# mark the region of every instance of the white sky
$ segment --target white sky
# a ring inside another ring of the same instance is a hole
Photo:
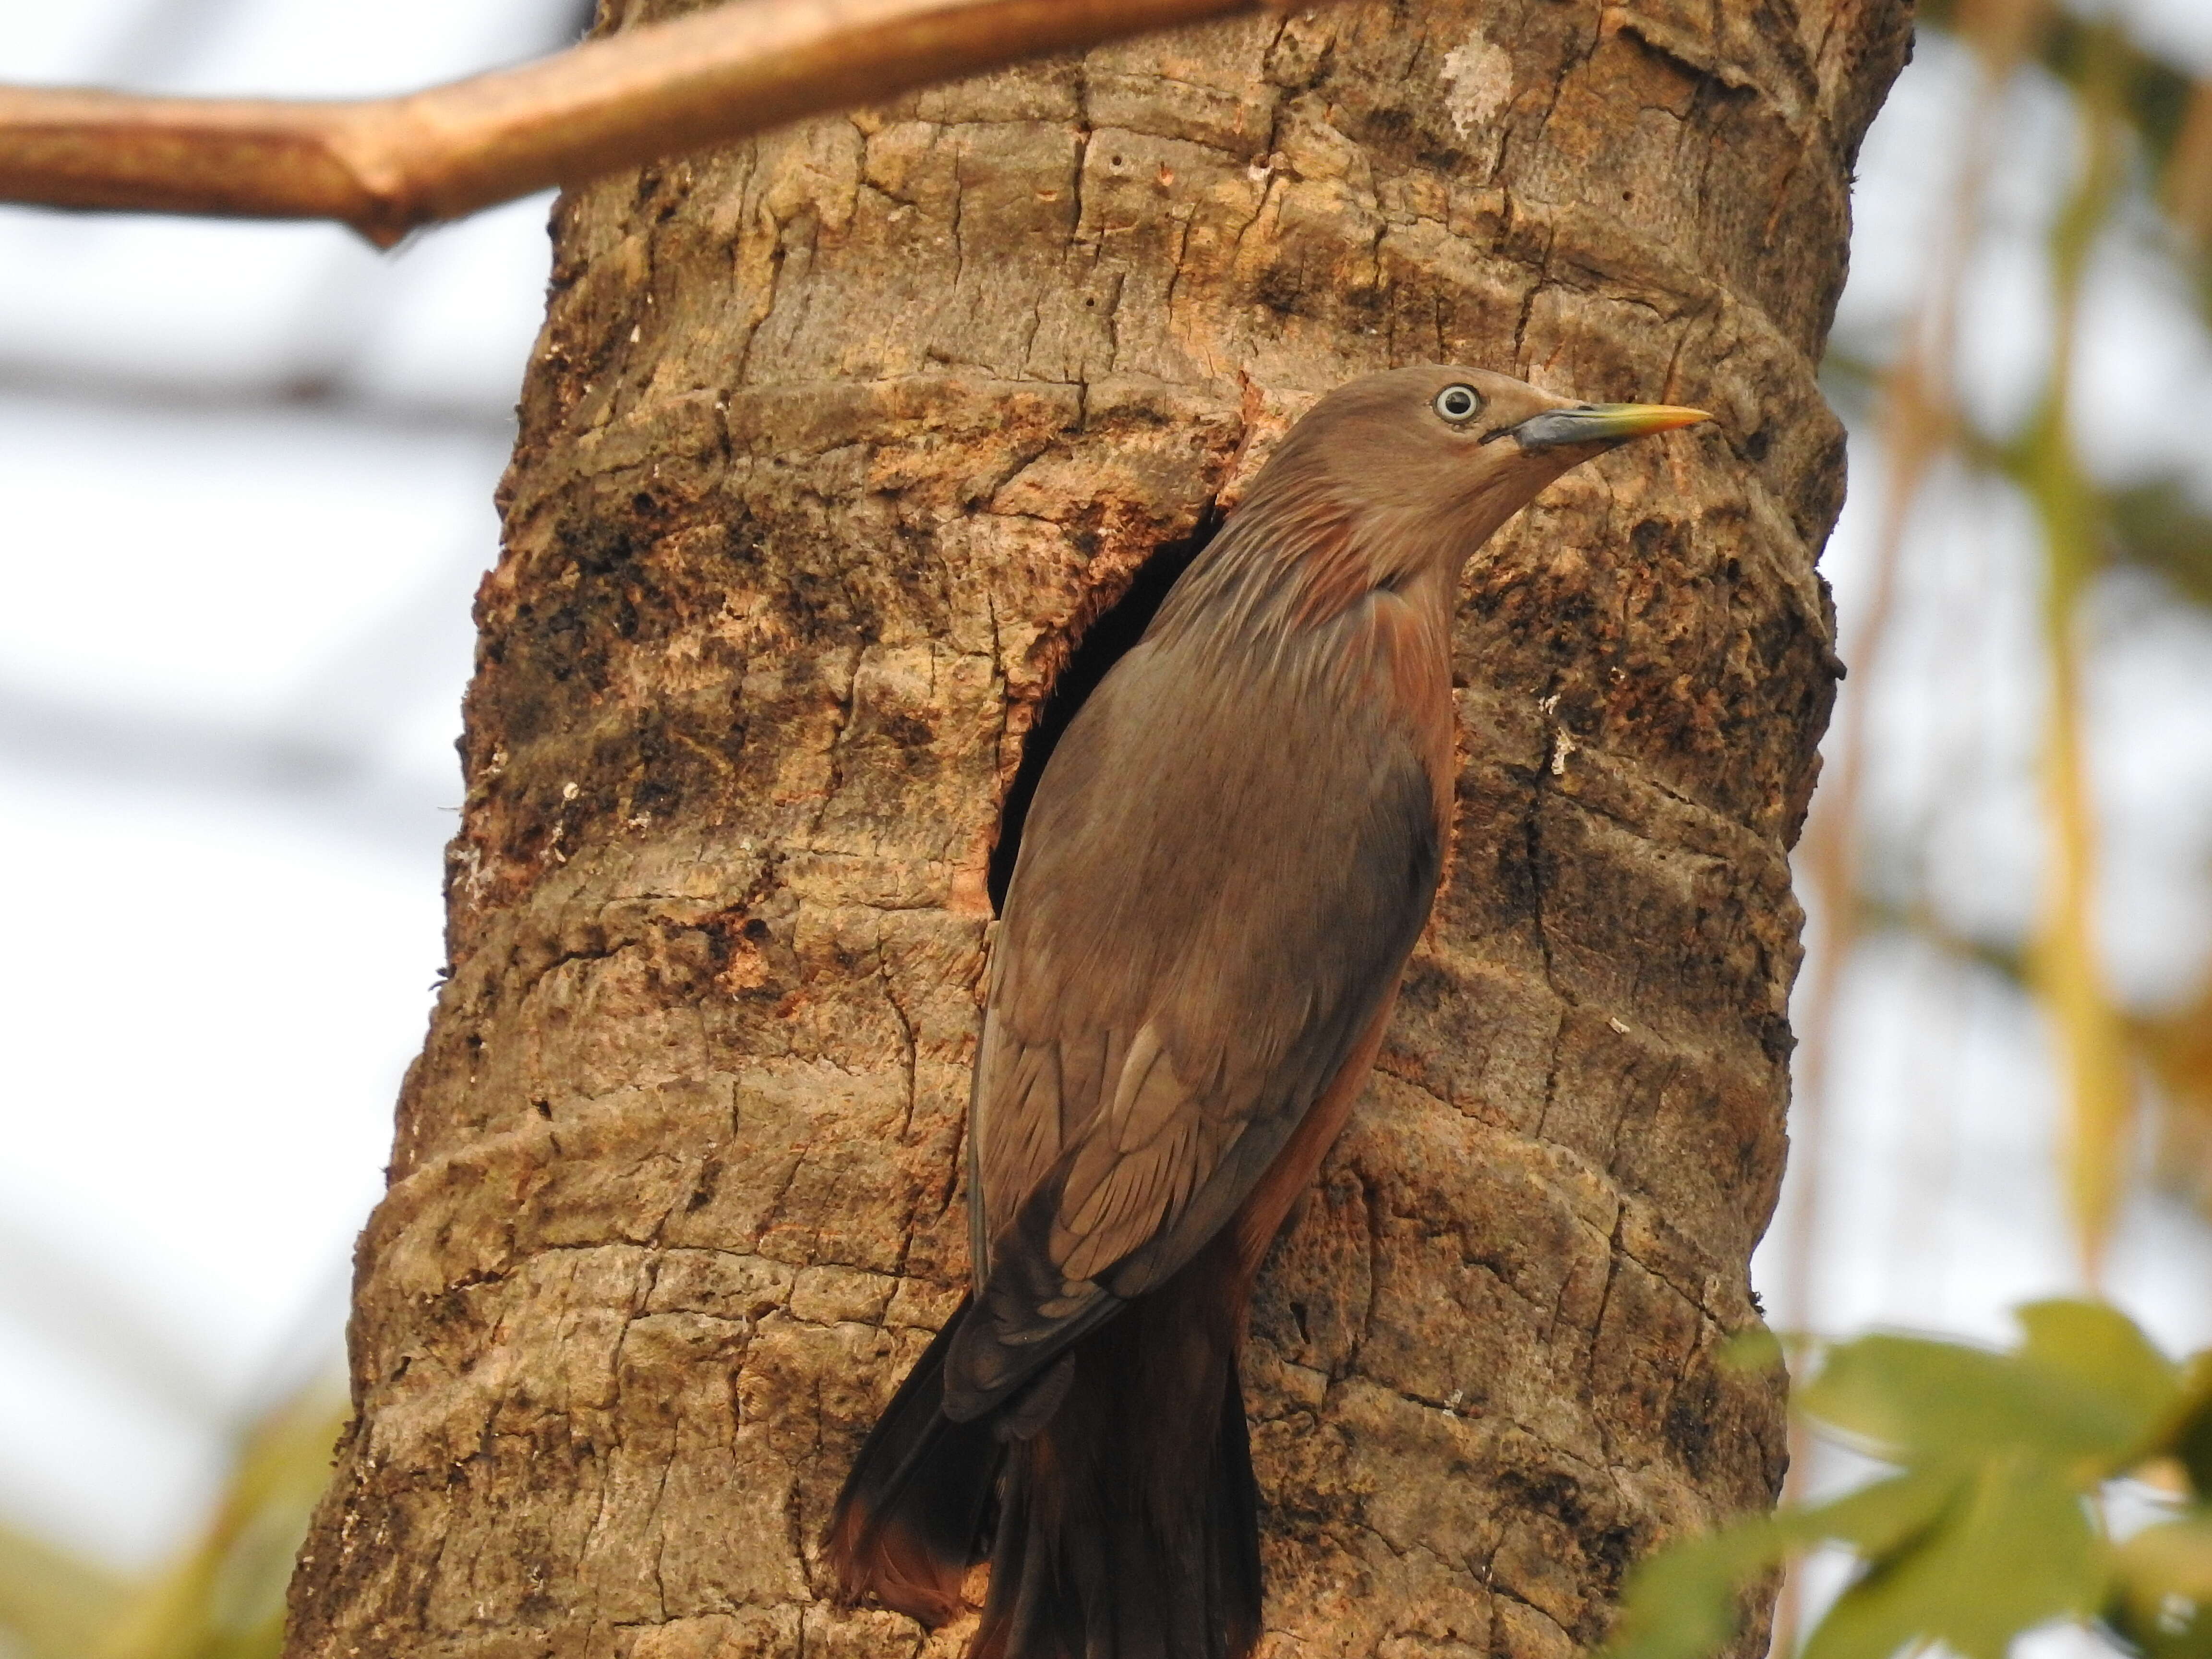
[[[380,1188],[395,1084],[420,1038],[440,951],[439,855],[460,791],[452,746],[469,659],[468,594],[495,547],[490,501],[548,263],[540,199],[375,254],[338,230],[0,213],[0,889],[10,945],[0,961],[0,1507],[118,1565],[152,1562],[190,1530],[222,1460],[226,1427],[270,1389],[335,1352],[351,1238]],[[2008,1304],[2073,1285],[2053,1161],[2055,1104],[2038,1017],[2008,984],[1892,938],[1856,964],[1839,1032],[1816,1322],[1833,1330],[1881,1321],[2002,1337]],[[2039,624],[2031,520],[2005,490],[1953,483],[1917,516],[1898,635],[1868,708],[1849,686],[1842,714],[1877,723],[1871,802],[1883,871],[1919,864],[1953,928],[2011,943],[2033,913],[2041,848],[2034,772]],[[119,82],[176,90],[317,94],[398,89],[537,52],[562,39],[578,9],[560,0],[0,0],[0,79]],[[2094,763],[2107,799],[2107,942],[2116,982],[2142,1005],[2179,997],[2201,969],[2212,919],[2212,622],[2137,581],[2115,585],[2098,604]],[[2086,449],[2114,477],[2187,465],[2212,495],[2212,345],[2139,235],[2100,259],[2079,412]],[[1968,80],[1961,56],[1925,41],[1863,155],[1854,270],[1838,339],[1873,355],[1922,282]],[[2031,254],[2073,149],[2063,103],[2032,88],[2016,97],[1961,349],[1972,406],[1994,422],[2017,418],[2036,394],[2047,296]],[[2129,1218],[2112,1287],[2170,1344],[2212,1341],[2212,1242],[2193,1218],[2148,1200]],[[1881,468],[1859,446],[1848,519],[1826,562],[1852,639]],[[2136,0],[2199,62],[2212,62],[2212,9],[2199,0]]]

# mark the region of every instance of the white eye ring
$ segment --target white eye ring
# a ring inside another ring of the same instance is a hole
[[[1433,407],[1440,417],[1454,424],[1461,424],[1474,417],[1482,408],[1482,399],[1474,387],[1460,382],[1446,387],[1435,398]]]

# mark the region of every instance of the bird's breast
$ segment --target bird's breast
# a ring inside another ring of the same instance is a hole
[[[1449,618],[1433,614],[1433,607],[1390,588],[1373,591],[1354,614],[1364,635],[1358,650],[1365,659],[1370,692],[1386,702],[1389,719],[1405,731],[1429,778],[1433,791],[1439,830],[1448,826],[1452,795],[1455,735],[1450,674]]]

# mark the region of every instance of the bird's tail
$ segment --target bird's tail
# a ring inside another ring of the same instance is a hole
[[[1243,1327],[1243,1292],[1230,1249],[1219,1244],[1083,1338],[1020,1394],[974,1421],[956,1424],[943,1414],[943,1364],[971,1304],[965,1300],[912,1370],[865,1443],[835,1507],[824,1546],[848,1600],[867,1597],[936,1626],[958,1613],[966,1570],[988,1555],[992,1562],[987,1604],[967,1659],[1247,1659],[1261,1636],[1261,1588],[1256,1498],[1236,1358]]]
[[[1257,1539],[1257,1503],[1236,1358],[1243,1321],[1243,1289],[1228,1279],[1226,1252],[1210,1252],[1077,1343],[1064,1396],[1042,1425],[1010,1446],[995,1531],[988,1602],[969,1659],[1246,1659],[1261,1635],[1261,1583]]]
[[[942,1413],[944,1360],[972,1305],[965,1297],[915,1365],[867,1437],[837,1498],[824,1540],[825,1551],[848,1601],[869,1597],[934,1627],[953,1617],[962,1607],[961,1588],[967,1569],[981,1557],[993,1502],[1008,1449],[988,1419],[955,1424]]]

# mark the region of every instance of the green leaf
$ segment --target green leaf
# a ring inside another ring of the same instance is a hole
[[[1778,1564],[1793,1547],[1767,1516],[1758,1516],[1718,1531],[1673,1542],[1640,1564],[1629,1578],[1620,1619],[1601,1652],[1601,1659],[1702,1659],[1730,1640],[1738,1631],[1741,1589]]]
[[[2148,1527],[2136,1533],[2115,1550],[2116,1562],[2123,1582],[2131,1589],[2155,1598],[2174,1594],[2196,1601],[2212,1601],[2212,1510],[2199,1509],[2180,1518]]]
[[[1960,1486],[1950,1504],[1924,1529],[1874,1557],[1811,1635],[1802,1659],[1887,1659],[1905,1647],[1940,1643],[1967,1659],[2002,1659],[2014,1637],[2055,1619],[2088,1617],[2103,1605],[2109,1571],[2104,1544],[2091,1524],[2081,1494],[2047,1464],[2025,1451],[1991,1459]]]
[[[1715,1533],[1677,1541],[1645,1559],[1630,1577],[1620,1623],[1606,1646],[1606,1659],[1702,1659],[1737,1634],[1741,1591],[1791,1553],[1832,1538],[1865,1548],[1887,1548],[1941,1515],[1960,1484],[1958,1476],[1917,1473],[1892,1477],[1823,1505],[1747,1520]]]
[[[28,1659],[82,1659],[124,1602],[125,1587],[103,1570],[13,1526],[0,1522],[0,1650]]]
[[[2184,1401],[2167,1440],[2167,1449],[2183,1465],[2199,1500],[2212,1500],[2212,1350],[2194,1358],[2182,1388]]]
[[[1890,1477],[1814,1507],[1784,1510],[1775,1516],[1774,1523],[1795,1548],[1808,1548],[1832,1540],[1848,1544],[1863,1556],[1875,1557],[1894,1552],[1935,1525],[1956,1500],[1966,1477],[1951,1468],[1926,1468]]]
[[[2020,1352],[2024,1362],[2063,1379],[2078,1391],[2086,1413],[2102,1413],[2112,1442],[2121,1448],[2120,1457],[2127,1462],[2149,1450],[2148,1443],[2173,1411],[2180,1395],[2182,1374],[2126,1316],[2106,1304],[2069,1299],[2033,1303],[2015,1310],[2026,1336]]]
[[[2212,1659],[2212,1511],[2199,1510],[2180,1519],[2146,1528],[2114,1551],[2118,1587],[2106,1620],[2124,1641],[2157,1659]]]
[[[1798,1391],[1799,1409],[1877,1455],[1893,1462],[1960,1464],[2024,1448],[2057,1464],[2091,1461],[2109,1468],[2139,1455],[2179,1397],[2178,1372],[2124,1316],[2098,1303],[2051,1300],[2021,1310],[2027,1340],[2012,1355],[1925,1339],[1877,1334],[1836,1346],[1819,1375]]]
[[[2115,1559],[2091,1508],[2105,1480],[2203,1429],[2208,1455],[2212,1449],[2212,1358],[2185,1376],[2124,1315],[2099,1303],[2066,1300],[2033,1304],[2019,1310],[2023,1340],[2012,1352],[1900,1335],[1872,1335],[1829,1347],[1819,1374],[1798,1389],[1798,1408],[1825,1426],[1904,1468],[1899,1472],[1821,1504],[1790,1510],[1670,1547],[1638,1568],[1607,1659],[1702,1659],[1735,1636],[1745,1589],[1786,1556],[1832,1540],[1849,1546],[1862,1563],[1856,1577],[1808,1638],[1803,1659],[1890,1659],[1902,1651],[1942,1646],[1964,1659],[2002,1659],[2016,1637],[2053,1620],[2105,1619],[2110,1629],[2155,1659],[2212,1659],[2212,1645],[2202,1646],[2197,1585],[2175,1563],[2195,1563],[2212,1590],[2212,1510],[2197,1517],[2203,1534],[2149,1530]]]
[[[1757,1372],[1774,1370],[1787,1363],[1783,1340],[1764,1323],[1754,1323],[1730,1335],[1716,1351],[1716,1362],[1722,1369],[1739,1372]]]
[[[2008,1356],[1960,1345],[1893,1335],[1873,1335],[1834,1346],[1820,1374],[1799,1389],[1800,1410],[1878,1456],[1899,1463],[1967,1462],[2028,1444],[2064,1459],[2117,1449],[2110,1418],[2063,1379]]]

